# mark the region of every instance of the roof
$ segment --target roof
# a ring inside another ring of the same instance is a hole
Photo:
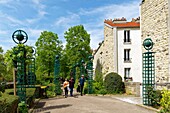
[[[106,20],[103,22],[113,27],[125,28],[130,27],[140,27],[140,22],[138,22],[136,21],[140,19],[138,17],[135,21],[134,17],[131,22],[126,22],[126,19],[122,17],[122,19],[114,19],[112,22],[112,19],[108,20]]]

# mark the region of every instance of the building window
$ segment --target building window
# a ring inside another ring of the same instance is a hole
[[[132,81],[133,80],[131,76],[130,78],[130,72],[131,68],[124,68],[124,80],[127,81]]]
[[[130,53],[130,49],[124,49],[124,62],[131,62]]]
[[[124,43],[131,43],[130,34],[130,30],[124,30]]]

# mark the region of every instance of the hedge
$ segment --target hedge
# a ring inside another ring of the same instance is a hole
[[[14,96],[13,93],[13,89],[7,89],[6,88],[5,93],[2,94],[2,97],[0,97],[0,113],[15,113],[17,109],[19,101],[19,97],[18,96]],[[27,94],[26,99],[27,103],[29,106],[30,107],[33,105],[35,97],[34,94],[35,96],[35,88],[27,88],[26,91],[26,96]]]
[[[20,99],[16,96],[7,94],[8,93],[4,93],[3,93],[1,98],[0,96],[0,113],[15,113],[15,112],[17,109],[18,104],[19,100]]]

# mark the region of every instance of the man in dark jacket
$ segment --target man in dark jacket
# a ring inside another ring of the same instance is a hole
[[[84,76],[83,74],[79,80],[80,86],[81,97],[82,96],[84,95],[82,94],[83,92],[84,83],[85,81]]]
[[[75,81],[73,77],[71,77],[71,79],[69,81],[70,95],[71,96],[73,96],[73,90]]]

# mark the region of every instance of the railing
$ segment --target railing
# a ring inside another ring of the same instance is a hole
[[[132,58],[124,58],[124,63],[131,63],[132,62]]]
[[[125,44],[131,44],[132,40],[131,42],[131,39],[127,40],[128,39],[124,39],[123,42]]]

